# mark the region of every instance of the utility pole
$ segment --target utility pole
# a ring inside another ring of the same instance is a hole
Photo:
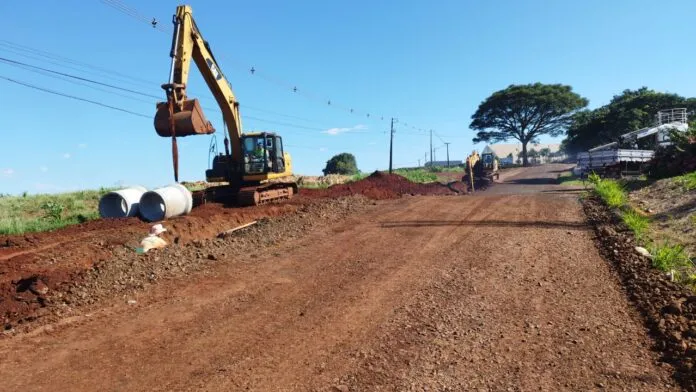
[[[390,142],[389,161],[389,172],[391,175],[392,171],[392,167],[393,147],[394,125],[394,118],[391,118]]]
[[[433,159],[433,155],[432,138],[432,128],[430,131],[430,158],[431,164],[432,166]]]
[[[450,142],[445,142],[444,144],[446,145],[447,155],[447,165],[448,169],[450,167],[449,154],[449,146]]]
[[[418,167],[422,166],[421,165],[420,163],[421,161],[422,160],[418,159]]]
[[[424,159],[423,163],[424,161],[424,166],[426,165],[427,161],[427,153],[428,152],[424,153]]]

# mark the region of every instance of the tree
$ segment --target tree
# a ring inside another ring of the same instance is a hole
[[[511,85],[505,89],[494,93],[480,104],[476,112],[472,117],[470,129],[478,131],[473,143],[506,141],[511,138],[518,140],[522,145],[522,157],[524,166],[528,166],[527,147],[528,142],[536,142],[538,137],[542,135],[558,136],[564,133],[571,122],[573,115],[588,104],[588,100],[573,92],[570,86],[555,84],[551,85],[537,83],[524,85]]]
[[[535,163],[537,163],[540,155],[540,152],[533,148],[531,148],[527,153],[528,158],[532,158],[530,159]]]
[[[646,87],[636,90],[625,90],[619,95],[614,96],[610,103],[593,110],[585,110],[575,114],[572,123],[568,129],[566,138],[562,144],[562,149],[567,152],[572,153],[584,151],[594,147],[612,142],[619,141],[619,135],[654,125],[655,116],[659,110],[680,107],[686,107],[688,112],[696,110],[696,98],[685,98],[675,94],[657,92]]]
[[[324,175],[333,174],[339,174],[350,175],[357,174],[358,170],[356,160],[353,154],[347,153],[343,153],[333,156],[331,159],[327,161],[326,166],[323,170]]]
[[[551,155],[551,151],[549,147],[543,147],[545,148],[541,148],[539,152],[540,156],[544,157],[548,157]]]

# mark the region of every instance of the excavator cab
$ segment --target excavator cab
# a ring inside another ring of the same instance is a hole
[[[244,174],[249,175],[272,173],[281,173],[285,172],[285,161],[282,138],[274,133],[261,132],[261,133],[246,134],[242,136],[242,152],[244,156]]]

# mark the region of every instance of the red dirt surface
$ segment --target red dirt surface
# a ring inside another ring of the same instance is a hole
[[[100,308],[38,332],[12,335],[0,340],[0,379],[5,390],[23,390],[30,382],[33,390],[70,391],[114,390],[135,391],[449,391],[677,391],[669,365],[661,363],[635,309],[631,307],[613,270],[601,257],[593,241],[595,235],[575,197],[557,185],[510,181],[509,187],[526,188],[512,195],[493,195],[482,192],[472,197],[414,197],[380,202],[343,220],[329,214],[325,224],[306,229],[300,213],[277,219],[298,218],[293,224],[261,223],[246,232],[248,242],[200,244],[203,256],[224,246],[225,255],[216,252],[217,263],[207,263],[207,271],[165,280],[131,296],[114,296]],[[133,259],[134,269],[143,263],[142,258],[161,258],[173,248]],[[274,231],[278,241],[259,243]],[[184,262],[191,257],[184,253],[175,260]]]
[[[360,194],[372,199],[379,200],[399,198],[404,195],[454,195],[458,193],[445,185],[438,183],[421,184],[412,182],[399,175],[379,172],[375,172],[368,177],[362,180],[345,184],[335,185],[325,189],[301,189],[300,194],[309,198],[333,198]]]
[[[44,306],[46,290],[40,289],[45,286],[51,291],[67,281],[79,280],[80,273],[89,269],[98,262],[107,260],[117,248],[125,247],[135,249],[151,225],[136,218],[125,219],[102,219],[49,232],[28,234],[20,236],[0,236],[0,315],[4,324],[28,316],[30,321],[35,312]],[[213,237],[223,231],[254,220],[294,212],[298,207],[298,202],[245,208],[227,208],[220,204],[207,204],[193,210],[190,215],[171,219],[164,223],[167,231],[163,236],[168,242],[181,244]]]

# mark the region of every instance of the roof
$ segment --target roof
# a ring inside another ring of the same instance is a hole
[[[487,145],[481,153],[493,152],[498,158],[504,158],[511,154],[514,156],[521,154],[522,148],[522,143],[517,143],[515,144],[497,144]],[[560,144],[556,143],[547,143],[531,144],[531,143],[527,145],[528,150],[534,149],[538,151],[544,148],[549,148],[551,153],[559,152],[560,148]]]

